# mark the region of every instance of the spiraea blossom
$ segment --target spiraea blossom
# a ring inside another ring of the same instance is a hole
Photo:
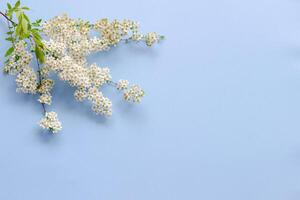
[[[129,89],[125,91],[124,95],[124,99],[127,101],[138,102],[140,102],[145,93],[144,92],[138,85],[132,85]]]
[[[3,71],[16,76],[17,91],[25,93],[38,94],[37,101],[43,105],[45,115],[40,122],[40,126],[55,133],[59,132],[62,128],[55,112],[46,112],[46,105],[51,105],[54,82],[50,77],[56,74],[59,79],[75,89],[74,97],[78,102],[89,101],[93,112],[106,116],[112,116],[112,102],[101,92],[102,86],[106,84],[114,87],[119,91],[123,92],[124,100],[132,102],[140,102],[145,92],[138,86],[134,84],[129,87],[129,81],[121,79],[117,82],[113,81],[109,68],[106,66],[99,66],[95,63],[91,64],[87,62],[87,56],[97,52],[106,51],[122,42],[142,42],[150,46],[164,38],[155,32],[144,34],[139,33],[139,25],[136,21],[126,20],[119,21],[117,20],[100,19],[93,24],[87,21],[71,19],[66,15],[61,15],[49,20],[40,25],[41,20],[32,23],[29,28],[42,26],[40,29],[28,29],[29,35],[17,36],[21,34],[11,31],[12,37],[12,47],[13,51],[6,53],[9,55]],[[38,63],[38,68],[32,63],[34,52]],[[7,21],[14,26],[20,26],[12,21]],[[92,36],[92,31],[97,33],[96,36]]]
[[[55,133],[59,132],[62,128],[61,124],[58,119],[57,116],[58,115],[54,112],[47,112],[46,111],[45,116],[40,122],[40,126],[45,129],[47,129],[53,132],[54,133]]]
[[[128,80],[119,80],[116,86],[117,89],[120,90],[124,90],[128,88],[129,82]]]

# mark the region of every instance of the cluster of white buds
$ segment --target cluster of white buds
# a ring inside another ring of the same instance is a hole
[[[117,89],[120,90],[124,90],[128,88],[129,82],[128,80],[119,80],[116,86]]]
[[[74,98],[78,101],[81,102],[87,98],[87,93],[86,89],[82,88],[80,89],[75,90],[74,94]]]
[[[38,92],[42,94],[47,93],[48,93],[52,90],[54,83],[54,81],[50,79],[43,79],[37,89]]]
[[[28,66],[24,66],[21,71],[17,76],[16,80],[17,88],[17,92],[29,93],[34,94],[36,93],[37,85],[37,77],[35,73],[32,68]]]
[[[124,99],[129,102],[140,102],[142,97],[143,97],[145,93],[144,92],[138,85],[132,85],[131,87],[127,87],[129,86],[129,81],[127,80],[119,80],[117,84],[116,82],[116,88],[119,90],[123,90],[124,92]]]
[[[40,95],[39,99],[37,100],[42,104],[44,104],[51,105],[52,101],[51,91],[53,87],[54,83],[54,81],[50,79],[42,79],[37,89],[37,91]]]
[[[153,32],[149,33],[144,36],[146,44],[149,46],[151,46],[155,43],[159,41],[160,37],[156,32]]]
[[[92,53],[104,51],[117,44],[122,41],[140,41],[145,43],[146,45],[151,46],[155,43],[160,41],[161,36],[154,32],[143,35],[139,31],[139,23],[129,20],[122,21],[114,20],[110,22],[108,19],[101,19],[94,24],[81,20],[74,20],[64,15],[55,17],[43,24],[42,31],[48,39],[42,41],[44,46],[44,64],[36,71],[29,66],[33,56],[27,49],[27,44],[23,41],[18,41],[14,46],[14,50],[10,56],[5,66],[5,71],[10,74],[16,74],[17,90],[24,93],[39,94],[38,101],[42,104],[45,110],[45,104],[51,105],[52,101],[51,91],[55,82],[49,78],[51,72],[57,74],[60,79],[75,88],[74,98],[78,101],[89,100],[92,104],[92,110],[97,114],[108,116],[112,115],[112,102],[102,94],[101,89],[104,84],[112,85],[124,92],[124,100],[139,103],[144,95],[144,91],[138,85],[133,85],[128,89],[129,82],[126,80],[121,80],[117,83],[113,82],[111,77],[109,68],[105,67],[100,67],[95,64],[91,65],[87,63],[87,57]],[[40,122],[40,126],[55,133],[61,130],[61,125],[55,112],[45,112],[45,116]],[[99,32],[99,36],[92,36],[91,31]]]
[[[41,94],[38,100],[40,103],[44,104],[51,105],[52,101],[52,96],[48,93],[43,93],[45,94]]]
[[[54,112],[47,112],[46,111],[45,116],[40,122],[40,126],[45,129],[47,129],[54,133],[55,133],[59,132],[62,128],[60,121],[59,121],[56,113]]]
[[[21,72],[23,68],[28,66],[32,59],[32,54],[26,50],[27,46],[25,42],[22,40],[20,41],[19,41],[14,45],[14,49],[12,53],[6,63],[4,67],[4,72],[13,75],[17,74]]]
[[[124,99],[127,101],[136,102],[140,102],[142,97],[143,97],[145,93],[144,92],[138,85],[132,85],[129,89],[124,92]]]
[[[111,77],[109,68],[106,67],[102,68],[98,67],[96,64],[92,64],[89,68],[88,72],[89,78],[92,84],[97,87],[99,88],[100,87],[104,84],[111,80]]]
[[[93,103],[93,108],[92,106],[93,111],[97,114],[101,114],[107,116],[111,116],[112,114],[112,105],[111,101],[107,98],[103,96],[102,92],[100,92],[96,87],[92,87],[88,90],[87,94],[87,98]]]

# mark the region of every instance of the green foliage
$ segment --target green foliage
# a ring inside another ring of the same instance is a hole
[[[10,55],[11,55],[14,50],[14,47],[11,47],[6,51],[5,56],[6,57]]]
[[[42,20],[40,19],[37,20],[31,23],[30,19],[29,18],[25,13],[25,11],[29,10],[29,8],[25,6],[21,6],[21,4],[20,0],[18,0],[13,6],[7,2],[7,6],[6,15],[8,18],[11,25],[10,27],[9,25],[10,30],[11,31],[7,32],[8,37],[6,39],[6,40],[11,42],[12,43],[12,47],[7,51],[6,56],[9,56],[13,51],[14,47],[14,43],[20,40],[22,40],[34,42],[33,46],[34,46],[35,55],[40,63],[44,63],[45,57],[44,49],[44,45],[42,42],[42,38],[39,33]],[[13,21],[16,19],[18,21]]]

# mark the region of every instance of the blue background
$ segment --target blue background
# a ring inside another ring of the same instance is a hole
[[[74,200],[118,200],[201,200],[300,200],[300,13],[300,0],[253,0],[249,1],[233,0],[174,0],[147,0],[106,1],[92,0],[77,1],[71,0],[56,0],[46,1],[26,0],[22,2],[31,8],[30,17],[47,19],[66,12],[72,17],[94,20],[105,17],[121,19],[126,18],[140,21],[143,32],[156,31],[167,36],[164,42],[150,49],[142,45],[122,45],[108,52],[90,57],[90,61],[109,66],[115,80],[125,78],[142,86],[147,93],[141,105],[132,105],[122,102],[120,94],[110,87],[103,92],[113,100],[114,115],[109,119],[93,115],[89,106],[76,103],[72,96],[72,90],[62,83],[56,83],[52,110],[57,111],[63,124],[63,132],[56,136],[40,130],[37,123],[41,117],[41,106],[36,103],[36,98],[16,93],[13,78],[0,74],[1,137],[0,142],[0,200],[51,200],[55,199]],[[0,51],[4,52],[8,45],[4,40],[5,24],[3,19],[0,25],[2,34]]]

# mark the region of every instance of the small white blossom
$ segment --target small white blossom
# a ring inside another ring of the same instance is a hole
[[[40,82],[42,83],[38,86],[38,89],[37,89],[39,93],[44,94],[44,93],[48,93],[52,90],[54,83],[54,81],[50,79],[44,79]]]
[[[45,46],[46,50],[47,48],[47,53],[51,54],[52,58],[53,57],[57,59],[62,57],[61,56],[65,53],[66,49],[66,44],[62,42],[60,42],[50,39],[49,41],[43,40],[43,42]]]
[[[89,69],[88,72],[88,73],[91,83],[97,87],[99,87],[106,83],[110,80],[111,80],[110,72],[109,68],[105,67],[106,68],[101,68],[96,65],[97,64],[92,64]]]
[[[74,96],[76,100],[80,102],[84,100],[87,96],[87,93],[85,89],[78,89],[74,92]]]
[[[67,81],[71,86],[82,87],[89,87],[91,84],[88,74],[88,68],[85,67],[80,65],[73,61],[70,57],[67,56],[63,58],[64,61],[59,73],[58,74],[60,79],[64,80],[62,81]]]
[[[92,108],[95,113],[97,114],[101,114],[107,116],[111,116],[112,114],[112,105],[111,101],[107,98],[103,96],[102,92],[99,92],[97,88],[93,87],[88,90],[88,94],[87,96],[88,98],[93,104]]]
[[[127,91],[126,90],[124,94],[124,98],[126,101],[139,102],[140,102],[142,97],[144,96],[144,92],[139,86],[135,85],[131,86]]]
[[[22,40],[15,44],[14,50],[10,56],[4,68],[4,71],[10,74],[14,75],[20,72],[21,72],[24,67],[28,66],[31,61],[33,56],[26,50],[26,43]]]
[[[120,90],[124,90],[128,88],[129,82],[128,80],[119,80],[116,86],[117,89]]]
[[[36,93],[37,85],[37,77],[35,73],[31,67],[27,66],[24,66],[22,70],[17,76],[16,80],[17,88],[17,92],[29,93],[34,94]]]
[[[62,128],[61,124],[58,119],[57,116],[58,115],[54,112],[47,112],[46,111],[45,116],[40,122],[40,126],[45,129],[47,129],[53,132],[54,133],[55,133],[59,132]]]
[[[159,36],[156,32],[152,32],[147,34],[143,37],[145,37],[145,41],[148,46],[151,46],[159,40]]]
[[[51,105],[52,101],[52,97],[49,93],[45,93],[41,95],[40,96],[38,100],[38,101],[43,104]]]

